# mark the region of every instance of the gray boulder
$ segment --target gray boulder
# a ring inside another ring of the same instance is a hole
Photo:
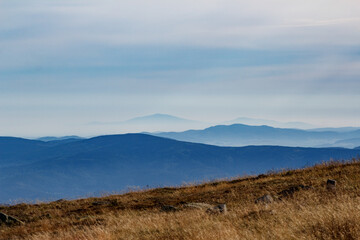
[[[4,224],[9,225],[21,225],[25,223],[16,218],[5,214],[0,212],[0,225]]]
[[[274,202],[274,201],[273,197],[269,194],[267,194],[263,196],[258,198],[258,199],[255,200],[256,205],[257,204],[262,204],[260,203],[266,204]]]
[[[227,212],[227,208],[226,204],[221,204],[217,205],[207,209],[208,214],[209,213],[216,214],[226,214]]]
[[[186,208],[200,209],[206,211],[207,213],[216,214],[225,214],[227,213],[227,209],[226,204],[213,205],[205,203],[186,203],[188,204],[184,204],[183,207]]]
[[[184,204],[183,207],[186,208],[202,209],[206,210],[210,208],[212,208],[215,206],[205,203],[186,203],[188,204]]]
[[[281,200],[283,198],[287,197],[291,197],[297,192],[303,190],[309,190],[314,188],[311,186],[306,186],[301,184],[299,185],[292,186],[288,188],[277,193],[278,198]]]
[[[164,205],[162,206],[161,207],[161,211],[166,212],[174,212],[178,211],[178,208],[175,207],[171,205]]]

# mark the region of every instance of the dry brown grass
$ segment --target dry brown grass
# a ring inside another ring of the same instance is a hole
[[[224,181],[178,188],[162,188],[100,198],[94,198],[37,204],[21,204],[9,207],[0,207],[0,211],[16,217],[27,223],[22,226],[0,226],[0,239],[67,239],[71,240],[76,239],[151,239],[156,240],[169,239],[196,239],[200,240],[237,239],[360,239],[360,161],[354,161],[346,163],[334,162],[300,170],[285,171],[278,173],[273,173],[259,177],[250,177],[228,181]],[[170,213],[161,212],[159,208],[163,205],[179,206],[188,202],[201,202],[213,204],[220,203],[227,203],[228,213],[224,215],[209,214],[204,211],[191,209]],[[311,190],[302,190],[267,205],[253,203],[255,199],[267,193],[274,194],[297,184],[312,186]],[[325,189],[326,182],[329,178],[337,180],[337,192],[330,192]],[[106,201],[106,205],[93,205],[97,201]]]

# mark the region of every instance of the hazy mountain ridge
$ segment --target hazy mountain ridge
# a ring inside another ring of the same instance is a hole
[[[232,125],[219,125],[200,130],[190,130],[182,132],[169,132],[155,133],[154,135],[178,140],[223,146],[236,146],[259,145],[275,145],[299,147],[318,147],[323,146],[342,147],[342,145],[336,145],[336,142],[345,139],[360,138],[360,130],[349,131],[347,132],[325,131],[316,131],[285,128],[277,128],[266,126],[252,126],[241,124],[234,124]],[[351,146],[351,148],[358,146],[357,144]]]
[[[123,123],[137,123],[146,124],[157,123],[155,124],[161,123],[165,123],[163,122],[170,123],[168,122],[177,123],[199,123],[198,121],[186,119],[182,118],[167,114],[161,114],[157,113],[157,114],[148,115],[140,117],[136,117],[128,120]]]
[[[266,126],[277,128],[288,129],[305,130],[313,132],[338,132],[342,133],[354,131],[360,129],[359,127],[338,127],[318,128],[311,124],[303,122],[282,122],[274,120],[244,117],[240,117],[229,121],[218,121],[220,120],[204,121],[194,120],[176,116],[167,114],[156,113],[154,114],[137,117],[122,121],[102,122],[93,122],[88,124],[93,125],[97,125],[99,129],[103,129],[106,132],[113,131],[115,130],[120,133],[142,133],[157,132],[155,133],[164,132],[174,132],[185,131],[193,129],[200,130],[214,126],[233,125]]]
[[[348,139],[340,140],[334,143],[333,146],[335,146],[346,147],[351,148],[355,146],[360,146],[360,138],[350,138],[352,139]]]
[[[92,122],[87,125],[96,125],[100,129],[107,129],[107,131],[114,131],[114,128],[117,132],[124,133],[133,133],[148,132],[171,131],[183,131],[189,129],[202,129],[211,125],[211,124],[203,122],[179,117],[167,114],[156,113],[156,114],[149,115],[137,117],[122,121],[102,122]]]
[[[314,128],[314,125],[302,122],[281,122],[273,120],[244,117],[238,117],[240,118],[232,119],[234,120],[224,122],[225,125],[241,124],[255,126],[260,126],[265,125],[280,128],[286,128],[305,129],[309,129]]]
[[[334,127],[330,127],[326,128],[320,128],[308,129],[311,131],[318,131],[323,132],[323,131],[340,132],[349,132],[353,131],[360,130],[360,128],[358,127],[336,127],[338,128]]]
[[[120,191],[132,186],[138,186],[143,187],[152,186],[176,185],[186,182],[200,181],[204,180],[265,172],[272,169],[300,167],[331,159],[348,159],[360,155],[360,149],[356,150],[337,148],[298,148],[271,146],[223,147],[184,142],[142,134],[126,134],[102,136],[58,145],[53,145],[38,141],[18,139],[19,146],[28,145],[19,156],[15,154],[19,150],[15,145],[7,151],[7,156],[16,155],[20,159],[4,157],[1,161],[0,174],[0,187],[2,191],[0,202],[19,199],[30,200],[47,200],[67,197],[70,198],[84,196],[93,193]],[[5,150],[6,144],[0,142],[1,148]],[[20,164],[11,165],[14,161]],[[35,150],[29,146],[36,146]]]
[[[69,136],[57,137],[51,136],[41,137],[34,140],[45,141],[43,142],[55,141],[72,140],[82,139],[84,138],[74,135]]]

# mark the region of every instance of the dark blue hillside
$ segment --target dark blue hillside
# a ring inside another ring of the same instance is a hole
[[[48,158],[48,153],[53,151],[51,147],[58,146],[63,144],[72,142],[79,141],[79,139],[68,139],[52,141],[46,142],[38,140],[31,140],[22,138],[10,137],[0,137],[0,167],[21,165],[24,164],[28,164],[32,162],[37,161]]]
[[[47,148],[47,144],[43,142],[39,141],[12,137],[0,137],[0,166],[12,166],[26,163],[38,160],[36,157],[37,153],[41,152]]]
[[[0,167],[0,202],[6,202],[12,199],[45,200],[83,196],[92,193],[119,191],[132,186],[152,186],[175,185],[187,182],[207,180],[218,178],[238,176],[244,174],[254,174],[268,171],[273,169],[301,167],[330,159],[348,159],[360,155],[360,150],[336,148],[298,148],[271,146],[223,147],[184,142],[142,134],[117,135],[102,136],[54,146],[50,145],[39,145],[35,152],[27,151],[37,157],[28,156],[31,159],[38,158],[37,162],[32,160],[19,166],[7,167]],[[35,142],[35,146],[40,143]]]

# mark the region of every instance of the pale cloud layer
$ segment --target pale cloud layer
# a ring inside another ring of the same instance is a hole
[[[360,2],[353,0],[341,1],[329,0],[295,1],[275,0],[264,1],[206,0],[191,1],[145,0],[107,0],[103,1],[83,0],[1,0],[0,5],[0,135],[30,136],[76,134],[89,135],[124,131],[113,126],[95,128],[86,123],[97,121],[118,121],[141,115],[162,112],[203,121],[222,121],[242,116],[266,118],[287,121],[303,121],[325,126],[359,125],[360,87]]]

